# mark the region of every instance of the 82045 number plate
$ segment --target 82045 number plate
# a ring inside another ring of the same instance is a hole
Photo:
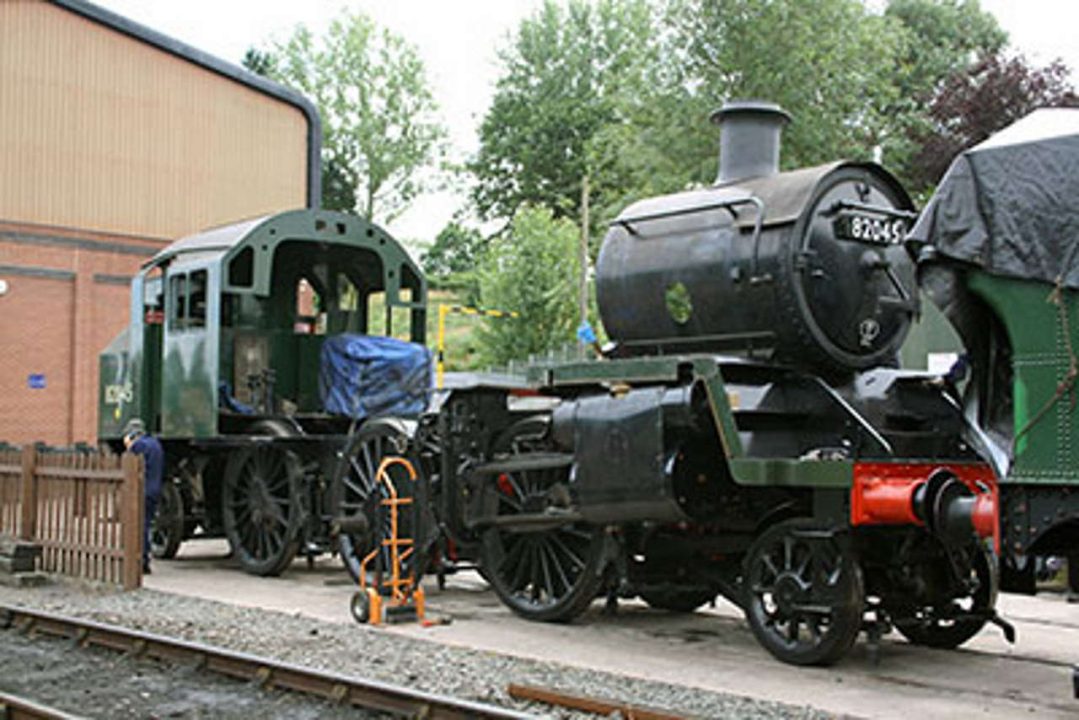
[[[833,222],[833,228],[837,238],[878,245],[897,245],[903,242],[908,230],[908,222],[905,218],[887,217],[861,212],[846,210],[840,212]]]

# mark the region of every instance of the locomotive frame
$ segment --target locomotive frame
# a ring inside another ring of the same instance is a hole
[[[571,621],[597,598],[641,597],[654,608],[688,612],[721,595],[742,607],[760,643],[782,660],[798,664],[825,664],[841,658],[865,626],[878,634],[893,625],[916,643],[955,648],[993,620],[997,582],[991,542],[995,534],[997,491],[992,470],[956,442],[962,419],[920,375],[880,369],[863,378],[859,397],[846,397],[815,377],[792,369],[727,357],[697,355],[598,361],[534,367],[527,387],[480,383],[450,391],[415,429],[384,420],[359,431],[347,458],[398,452],[424,471],[421,486],[439,535],[431,538],[435,572],[445,572],[448,562],[474,561],[507,607],[528,620]],[[915,412],[936,404],[939,415],[915,437],[878,432],[869,408],[878,403]],[[933,448],[932,457],[900,456],[883,448],[899,441]],[[351,488],[363,486],[364,470],[347,459],[339,478]],[[378,543],[377,520],[362,524],[368,535],[355,541],[358,555]],[[789,432],[793,426],[806,428],[810,451]],[[747,454],[749,446],[770,448],[768,453]]]
[[[909,220],[910,202],[893,178],[877,165],[842,163],[778,174],[778,107],[744,102],[723,111],[750,132],[745,142],[722,141],[754,175],[729,165],[715,188],[641,201],[616,219],[604,243],[597,269],[597,292],[604,323],[619,346],[603,360],[533,366],[525,386],[480,381],[448,391],[413,430],[391,420],[358,432],[336,478],[352,495],[357,555],[381,543],[377,493],[368,468],[384,453],[408,455],[411,465],[425,469],[420,484],[432,517],[416,517],[438,572],[450,561],[474,560],[503,603],[523,617],[544,621],[571,621],[598,597],[638,596],[658,608],[688,612],[721,594],[743,608],[756,637],[774,656],[794,664],[826,664],[842,658],[864,626],[879,634],[893,625],[914,642],[941,647],[959,646],[991,621],[1009,627],[995,615],[998,493],[993,472],[967,440],[970,428],[950,389],[936,376],[875,367],[895,353],[915,310],[913,262],[892,235],[853,233],[847,221],[856,215],[891,223]],[[837,303],[854,305],[857,327],[873,323],[878,332],[861,333],[827,315]],[[689,313],[668,295],[678,284],[692,300]],[[762,152],[747,152],[752,137],[768,141]]]
[[[343,333],[403,334],[415,344],[425,342],[426,279],[404,249],[384,231],[358,217],[324,211],[298,210],[219,227],[175,242],[153,257],[132,281],[130,323],[101,356],[99,438],[119,449],[121,430],[128,419],[138,416],[163,443],[169,466],[153,534],[156,555],[173,557],[183,540],[195,536],[225,536],[246,571],[262,575],[279,574],[300,551],[309,558],[334,547],[334,504],[330,479],[354,420],[324,412],[319,399],[319,354],[325,340]]]

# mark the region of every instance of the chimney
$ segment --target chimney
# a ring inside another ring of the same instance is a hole
[[[778,104],[762,101],[746,100],[727,102],[711,116],[711,122],[720,125],[720,144],[719,171],[716,184],[722,184],[734,181],[774,175],[779,172],[780,140],[783,126],[791,121],[791,117]]]

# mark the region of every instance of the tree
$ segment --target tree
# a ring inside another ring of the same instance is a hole
[[[457,220],[453,220],[440,231],[434,242],[423,256],[422,263],[425,274],[436,276],[443,276],[475,270],[481,255],[487,244],[486,240],[478,230],[462,226]]]
[[[902,49],[902,33],[892,19],[871,13],[860,0],[673,0],[668,18],[674,30],[673,54],[677,52],[682,73],[673,86],[669,106],[677,110],[670,122],[690,134],[672,151],[681,154],[694,182],[708,183],[714,180],[717,137],[706,121],[710,113],[728,99],[759,98],[777,102],[795,118],[783,137],[783,166],[788,167],[808,166],[841,157],[868,157],[872,147],[889,131],[891,118],[884,110],[893,103],[897,90],[890,77]]]
[[[495,97],[480,126],[480,149],[468,166],[477,180],[471,197],[484,218],[510,218],[525,204],[544,205],[556,216],[578,219],[583,176],[592,175],[593,197],[602,198],[609,186],[591,164],[590,144],[601,129],[618,121],[618,109],[623,99],[643,90],[645,71],[657,61],[657,22],[647,0],[570,0],[566,6],[547,0],[537,13],[521,22],[510,46],[501,51],[502,74],[497,83]]]
[[[324,207],[358,212],[371,220],[390,222],[430,183],[425,173],[443,156],[446,131],[436,118],[436,108],[418,52],[400,37],[376,25],[367,15],[345,11],[332,22],[325,36],[316,40],[305,26],[298,26],[287,41],[273,44],[267,51],[249,50],[245,58],[245,66],[291,86],[312,99],[319,109],[322,121]]]
[[[919,174],[913,179],[922,187],[935,184],[947,169],[955,155],[980,142],[1034,110],[1042,107],[1079,106],[1079,98],[1069,80],[1069,69],[1058,60],[1043,68],[1031,67],[1022,56],[1010,57],[999,53],[983,59],[972,68],[954,73],[940,86],[929,107],[930,129],[921,137],[914,165]]]
[[[1009,38],[992,15],[981,9],[977,0],[890,0],[884,14],[901,24],[904,31],[903,51],[893,77],[898,93],[888,111],[894,118],[896,130],[882,140],[888,164],[914,193],[919,194],[926,192],[926,176],[919,164],[919,151],[924,139],[933,133],[933,123],[926,110],[943,83],[952,75],[966,71],[983,59],[1001,51]]]
[[[253,73],[266,77],[272,77],[276,69],[276,58],[272,53],[254,48],[250,48],[245,52],[242,62],[243,67]]]
[[[576,279],[579,266],[575,250],[579,234],[577,226],[566,218],[556,218],[550,208],[523,206],[514,217],[508,232],[492,242],[480,271],[480,295],[484,308],[518,312],[521,317],[514,319],[485,319],[480,335],[489,362],[499,364],[574,343],[574,332],[577,324]]]
[[[955,72],[964,70],[983,58],[1001,51],[1008,42],[1008,36],[991,14],[981,9],[978,0],[889,0],[884,14],[901,22],[908,34],[896,75],[896,81],[903,97],[915,103],[927,101],[943,81]]]

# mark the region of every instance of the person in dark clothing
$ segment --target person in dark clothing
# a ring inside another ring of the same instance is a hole
[[[150,566],[151,526],[155,515],[162,488],[164,472],[164,451],[160,442],[146,432],[143,422],[137,418],[129,420],[123,431],[123,439],[125,447],[128,451],[144,456],[144,493],[145,503],[143,557],[143,572],[147,574],[151,573]]]

